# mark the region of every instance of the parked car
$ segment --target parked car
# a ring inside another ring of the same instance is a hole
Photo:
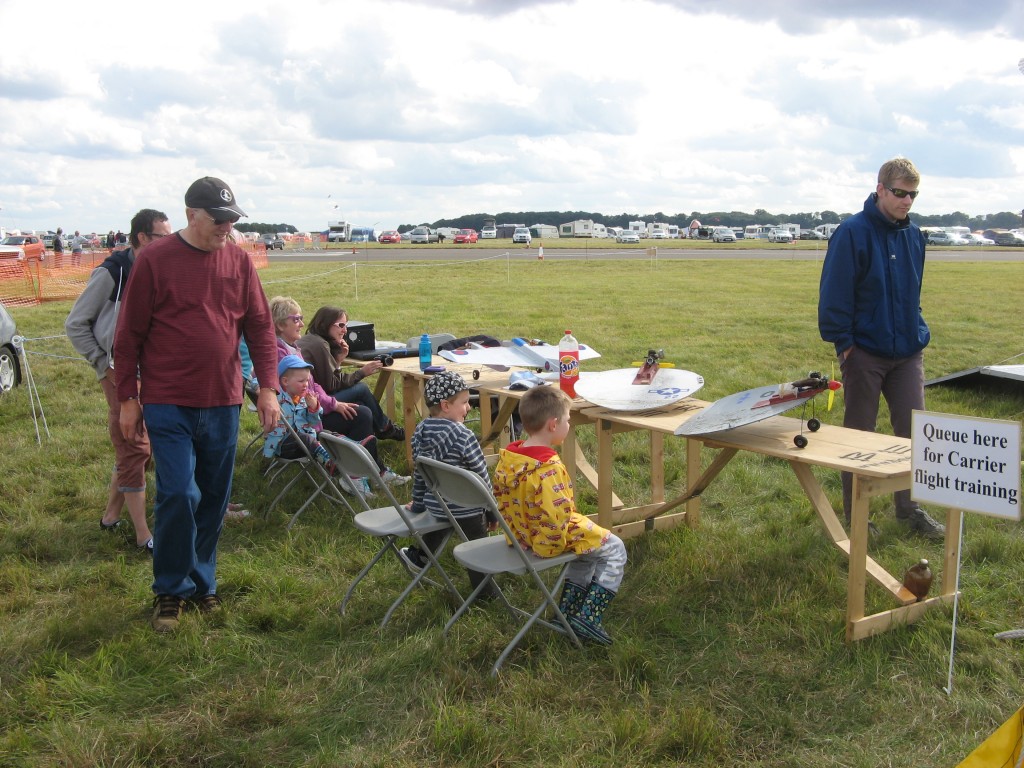
[[[512,239],[512,243],[519,243],[529,245],[532,241],[532,237],[528,228],[524,227],[517,227],[514,231]]]
[[[791,243],[793,239],[792,234],[790,231],[783,229],[774,229],[769,232],[768,241],[774,243]]]
[[[1019,246],[1024,245],[1024,237],[1012,231],[995,233],[994,241],[996,245],[1003,246]]]
[[[631,230],[623,230],[616,235],[616,242],[621,243],[640,243],[640,238],[638,232]]]
[[[927,243],[930,245],[968,245],[967,241],[959,234],[943,231],[930,231],[927,235]]]
[[[273,234],[265,234],[261,236],[261,241],[265,246],[268,251],[274,249],[283,250],[285,244],[283,239],[277,235]]]
[[[404,232],[400,232],[400,237],[402,242],[411,242],[411,230],[409,230]]]
[[[38,260],[44,256],[45,247],[40,237],[33,235],[12,235],[3,239],[0,243],[0,258],[15,258],[19,260],[32,259]]]
[[[475,229],[461,229],[453,238],[453,243],[477,243],[479,236]]]
[[[994,245],[995,241],[990,238],[974,233],[969,233],[962,236],[969,245]]]
[[[719,227],[714,230],[712,237],[714,242],[736,242],[736,237],[732,229],[724,227]]]
[[[800,240],[828,240],[828,236],[823,232],[813,229],[803,229],[802,227],[800,234]]]
[[[480,239],[495,239],[497,235],[497,231],[495,226],[484,226],[480,232]]]
[[[669,239],[668,231],[662,230],[655,230],[649,234],[650,239]]]
[[[0,305],[0,392],[8,391],[21,382],[20,363],[12,340],[17,334],[15,322],[1,302]]]
[[[410,234],[410,241],[413,245],[418,243],[423,244],[438,243],[438,235],[436,230],[425,227],[417,227],[412,230]]]
[[[397,231],[389,230],[381,233],[378,239],[378,243],[401,243],[402,237]]]

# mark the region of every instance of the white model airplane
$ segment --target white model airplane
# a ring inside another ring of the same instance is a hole
[[[532,342],[517,337],[499,347],[483,347],[476,344],[470,348],[438,352],[440,356],[454,363],[486,366],[498,370],[506,370],[512,366],[554,371],[558,371],[558,346],[539,342]],[[579,344],[579,359],[583,360],[601,357],[598,353],[587,345]]]

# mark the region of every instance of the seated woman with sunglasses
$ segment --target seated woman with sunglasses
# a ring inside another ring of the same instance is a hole
[[[349,348],[345,338],[347,326],[347,314],[344,309],[328,306],[318,309],[308,327],[307,333],[296,343],[306,360],[314,365],[313,375],[316,382],[339,401],[362,405],[369,409],[372,415],[374,433],[379,439],[405,441],[404,429],[391,421],[383,411],[372,392],[363,380],[367,377],[377,373],[384,365],[380,360],[372,360],[350,372],[342,372],[341,363],[348,356]]]
[[[379,459],[374,432],[372,411],[364,405],[343,401],[332,396],[321,386],[316,376],[316,362],[306,354],[305,359],[315,366],[312,390],[323,409],[322,422],[324,429],[340,434],[364,445],[376,462],[384,479],[391,484],[401,484],[409,481],[409,477],[398,475],[385,466]],[[277,339],[278,361],[288,355],[304,356],[299,344],[304,323],[299,304],[291,297],[276,296],[269,301]]]

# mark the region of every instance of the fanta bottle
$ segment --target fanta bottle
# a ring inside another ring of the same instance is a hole
[[[559,381],[561,390],[572,398],[576,398],[575,386],[579,377],[579,343],[569,330],[566,330],[558,345],[559,369]]]

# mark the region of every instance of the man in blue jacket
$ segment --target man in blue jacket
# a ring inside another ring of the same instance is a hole
[[[918,226],[910,221],[909,212],[919,192],[920,174],[909,159],[898,157],[886,162],[879,170],[876,190],[865,200],[863,211],[842,222],[830,238],[821,276],[818,317],[821,339],[833,343],[840,363],[845,395],[844,427],[875,432],[880,395],[886,398],[895,435],[910,437],[912,410],[924,408],[923,351],[931,337],[919,307],[925,262],[925,238]],[[946,529],[912,501],[908,490],[894,493],[896,518],[906,524],[909,529],[930,538],[942,538]],[[851,520],[852,476],[843,472],[843,504],[847,520]]]

